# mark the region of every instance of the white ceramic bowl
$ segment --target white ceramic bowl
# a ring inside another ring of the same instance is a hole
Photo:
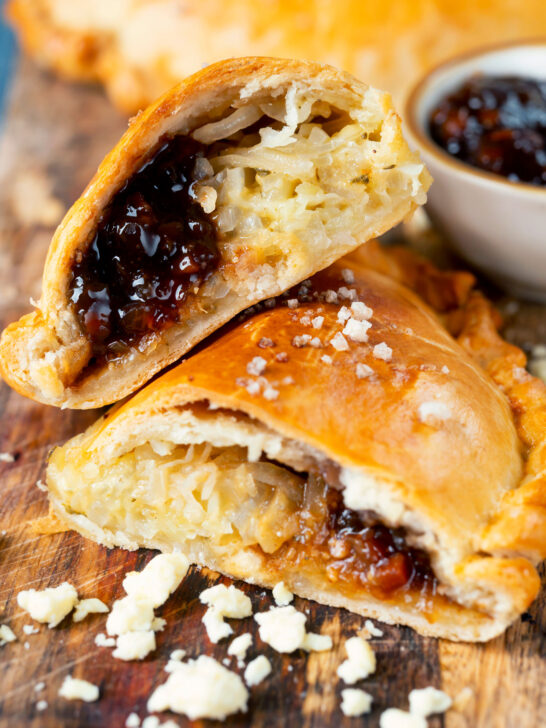
[[[514,75],[546,80],[546,39],[483,50],[461,56],[434,69],[416,86],[408,98],[405,108],[406,132],[411,145],[417,148],[434,179],[428,198],[427,211],[437,226],[443,230],[455,249],[513,295],[546,303],[546,188],[508,180],[502,177],[475,168],[451,156],[431,139],[428,132],[428,121],[432,110],[443,97],[458,87],[474,73],[481,72],[490,75]]]

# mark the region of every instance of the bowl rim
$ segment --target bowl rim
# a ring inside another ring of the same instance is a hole
[[[546,48],[546,36],[531,38],[480,46],[457,55],[435,65],[413,86],[404,103],[404,121],[411,134],[429,155],[433,156],[437,162],[450,168],[460,176],[470,175],[483,185],[487,183],[500,186],[517,194],[526,195],[530,193],[543,198],[546,196],[546,187],[531,184],[527,182],[510,180],[500,175],[480,169],[458,159],[436,144],[416,119],[416,110],[419,102],[423,97],[431,80],[437,75],[445,71],[454,70],[465,62],[505,50],[521,47],[522,49],[538,46]]]

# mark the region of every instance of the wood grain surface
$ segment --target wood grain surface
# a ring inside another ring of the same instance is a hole
[[[72,533],[38,536],[32,524],[47,512],[46,496],[35,485],[42,476],[49,449],[92,423],[98,413],[62,411],[29,402],[0,382],[0,451],[16,454],[15,463],[0,463],[0,623],[10,624],[19,640],[0,648],[0,726],[121,728],[132,710],[144,718],[146,701],[152,689],[167,677],[163,669],[170,651],[182,646],[192,658],[204,652],[220,659],[226,658],[227,640],[215,646],[208,641],[201,620],[204,611],[197,598],[201,590],[221,577],[193,569],[177,592],[157,613],[167,618],[167,628],[158,635],[158,649],[141,663],[124,663],[112,658],[110,649],[95,647],[94,636],[105,628],[105,615],[94,615],[76,625],[67,617],[56,630],[41,625],[37,634],[26,635],[22,627],[32,621],[16,604],[16,593],[24,588],[42,588],[70,580],[83,597],[98,597],[109,604],[122,595],[122,573],[145,565],[151,552],[109,551]],[[343,641],[363,627],[363,620],[344,611],[326,608],[304,600],[295,600],[296,607],[306,612],[312,630],[332,635],[335,647],[331,652],[282,656],[259,642],[252,619],[232,621],[236,635],[251,630],[255,638],[249,656],[265,653],[273,663],[272,675],[252,690],[248,714],[231,717],[227,726],[298,726],[320,728],[328,726],[378,726],[380,712],[390,706],[406,708],[410,689],[434,684],[454,696],[468,686],[473,693],[464,710],[429,719],[430,728],[535,728],[546,724],[546,616],[544,592],[526,615],[500,637],[486,645],[462,645],[422,638],[409,629],[384,626],[384,637],[372,640],[377,656],[377,672],[361,685],[375,697],[372,714],[358,719],[345,718],[340,711],[340,685],[335,671],[344,656]],[[40,274],[56,216],[77,198],[104,154],[127,126],[98,90],[64,84],[22,62],[12,90],[9,113],[0,140],[0,323],[1,327],[30,309],[29,296],[39,296]],[[546,341],[546,313],[543,307],[498,298],[507,315],[507,337],[526,348]],[[100,685],[101,697],[97,703],[69,702],[56,695],[67,673]],[[239,584],[250,596],[256,611],[273,603],[268,592]],[[40,204],[23,200],[28,189],[37,191]],[[184,727],[190,723],[181,716],[163,716]],[[48,708],[38,711],[37,700],[47,700]],[[34,685],[45,681],[44,691],[35,692]],[[191,725],[214,725],[197,721]]]

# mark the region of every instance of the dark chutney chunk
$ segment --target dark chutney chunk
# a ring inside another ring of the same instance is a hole
[[[493,77],[484,75],[475,75],[455,91],[444,98],[432,112],[430,117],[429,128],[432,139],[451,155],[470,165],[502,176],[514,181],[546,186],[546,80],[536,80],[510,76]]]
[[[195,199],[192,191],[193,173],[197,158],[204,155],[206,147],[186,137],[179,135],[163,141],[157,153],[133,175],[116,195],[100,219],[95,235],[87,249],[74,260],[70,284],[70,297],[83,330],[92,344],[92,363],[118,358],[146,334],[163,329],[179,321],[180,308],[189,295],[212,274],[218,265],[217,236],[215,225]]]

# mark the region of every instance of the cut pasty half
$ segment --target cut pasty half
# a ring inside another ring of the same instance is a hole
[[[241,310],[263,299],[277,295],[370,238],[392,227],[424,200],[430,177],[405,142],[388,96],[333,68],[304,62],[253,58],[228,61],[209,67],[180,84],[134,120],[126,134],[101,165],[93,181],[65,217],[52,240],[44,272],[42,296],[36,311],[6,329],[0,345],[0,363],[5,379],[19,392],[45,403],[78,408],[97,407],[125,397]]]
[[[546,520],[544,476],[546,399],[544,386],[524,370],[524,355],[497,337],[489,304],[478,294],[470,293],[472,276],[440,274],[402,254],[387,258],[376,249],[367,260],[389,267],[392,275],[421,287],[428,270],[427,296],[458,331],[458,343],[423,300],[391,278],[344,259],[279,299],[275,308],[250,313],[211,343],[52,454],[46,477],[53,511],[69,526],[109,547],[179,549],[195,562],[268,587],[282,580],[296,594],[390,622],[410,625],[422,633],[460,640],[486,640],[499,633],[529,605],[540,586],[534,565],[546,552]]]

